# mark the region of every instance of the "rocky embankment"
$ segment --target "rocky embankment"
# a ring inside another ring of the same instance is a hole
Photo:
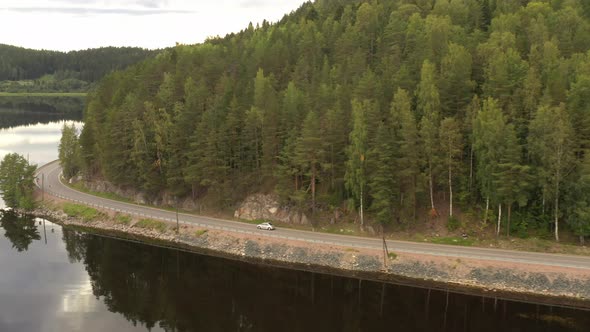
[[[209,230],[191,226],[183,225],[178,234],[172,225],[167,225],[165,231],[138,227],[137,219],[123,225],[114,216],[105,214],[101,220],[85,221],[71,217],[60,211],[45,209],[38,209],[35,214],[65,226],[81,227],[90,231],[127,239],[131,239],[193,251],[199,253],[289,268],[335,274],[344,276],[450,290],[485,296],[563,305],[571,305],[590,308],[590,271],[582,269],[557,268],[531,265],[400,253],[385,256],[382,251],[313,244],[304,242],[279,240],[262,235],[249,235]]]

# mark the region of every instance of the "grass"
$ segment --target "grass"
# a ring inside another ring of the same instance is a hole
[[[86,206],[77,204],[69,203],[63,203],[63,210],[68,216],[72,217],[81,218],[83,221],[88,222],[96,219],[99,217],[103,216],[103,214],[97,210]]]
[[[136,203],[129,199],[110,192],[98,192],[90,190],[83,185],[83,183],[79,182],[73,183],[71,184],[64,182],[65,185],[82,192],[96,196],[122,202],[135,204]]]
[[[388,254],[388,258],[392,260],[395,260],[397,258],[397,254],[393,252],[389,252]]]
[[[88,94],[84,92],[18,92],[14,93],[8,92],[0,92],[0,97],[10,97],[14,96],[23,97],[84,97]]]
[[[453,245],[466,246],[472,246],[474,241],[469,239],[465,239],[461,237],[442,237],[438,238],[433,238],[429,241],[432,243],[439,244]]]
[[[195,236],[199,237],[207,233],[209,231],[206,229],[201,229],[203,230],[199,230],[195,232]]]
[[[129,225],[130,224],[132,219],[130,216],[117,213],[114,219],[117,224]]]
[[[135,224],[136,227],[153,230],[156,230],[162,233],[166,231],[167,227],[166,223],[165,223],[161,221],[150,219],[143,219],[141,220]]]

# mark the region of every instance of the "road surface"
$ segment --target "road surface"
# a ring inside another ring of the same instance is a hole
[[[590,257],[570,255],[540,253],[458,246],[387,240],[389,252],[399,252],[461,258],[542,265],[573,268],[590,270]],[[271,237],[281,239],[297,240],[306,242],[342,246],[352,248],[366,248],[382,250],[382,239],[377,239],[280,228],[273,231],[258,230],[255,225],[233,221],[180,213],[177,218],[181,224],[191,224],[206,228]],[[58,162],[53,162],[41,167],[37,172],[37,185],[43,190],[45,195],[49,194],[74,202],[98,208],[107,209],[136,216],[173,222],[177,221],[176,212],[116,201],[91,195],[77,191],[66,186],[60,181],[61,168]]]

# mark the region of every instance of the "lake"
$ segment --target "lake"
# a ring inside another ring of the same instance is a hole
[[[590,331],[590,312],[581,310],[457,294],[444,291],[410,287],[251,264],[88,234],[41,220],[16,216],[9,212],[1,212],[0,222],[0,331],[32,332],[37,331],[274,331],[570,331]],[[23,125],[0,130],[0,157],[9,152],[17,152],[30,158],[31,162],[42,164],[57,158],[57,148],[63,121]]]
[[[314,273],[262,266],[93,235],[62,227],[39,219],[19,218],[6,211],[0,220],[1,231],[5,233],[0,240],[0,263],[3,267],[0,276],[0,331],[173,331],[498,331],[587,331],[590,326],[590,314],[585,311],[449,293],[445,291],[408,287]]]

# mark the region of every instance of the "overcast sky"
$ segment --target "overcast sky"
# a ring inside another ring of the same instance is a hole
[[[220,36],[246,28],[249,22],[257,23],[265,19],[271,22],[279,21],[283,16],[298,8],[306,0],[0,0],[0,43],[20,46],[28,48],[66,51],[109,46],[137,46],[151,49],[172,46],[177,42],[188,44],[200,43],[210,36]]]

